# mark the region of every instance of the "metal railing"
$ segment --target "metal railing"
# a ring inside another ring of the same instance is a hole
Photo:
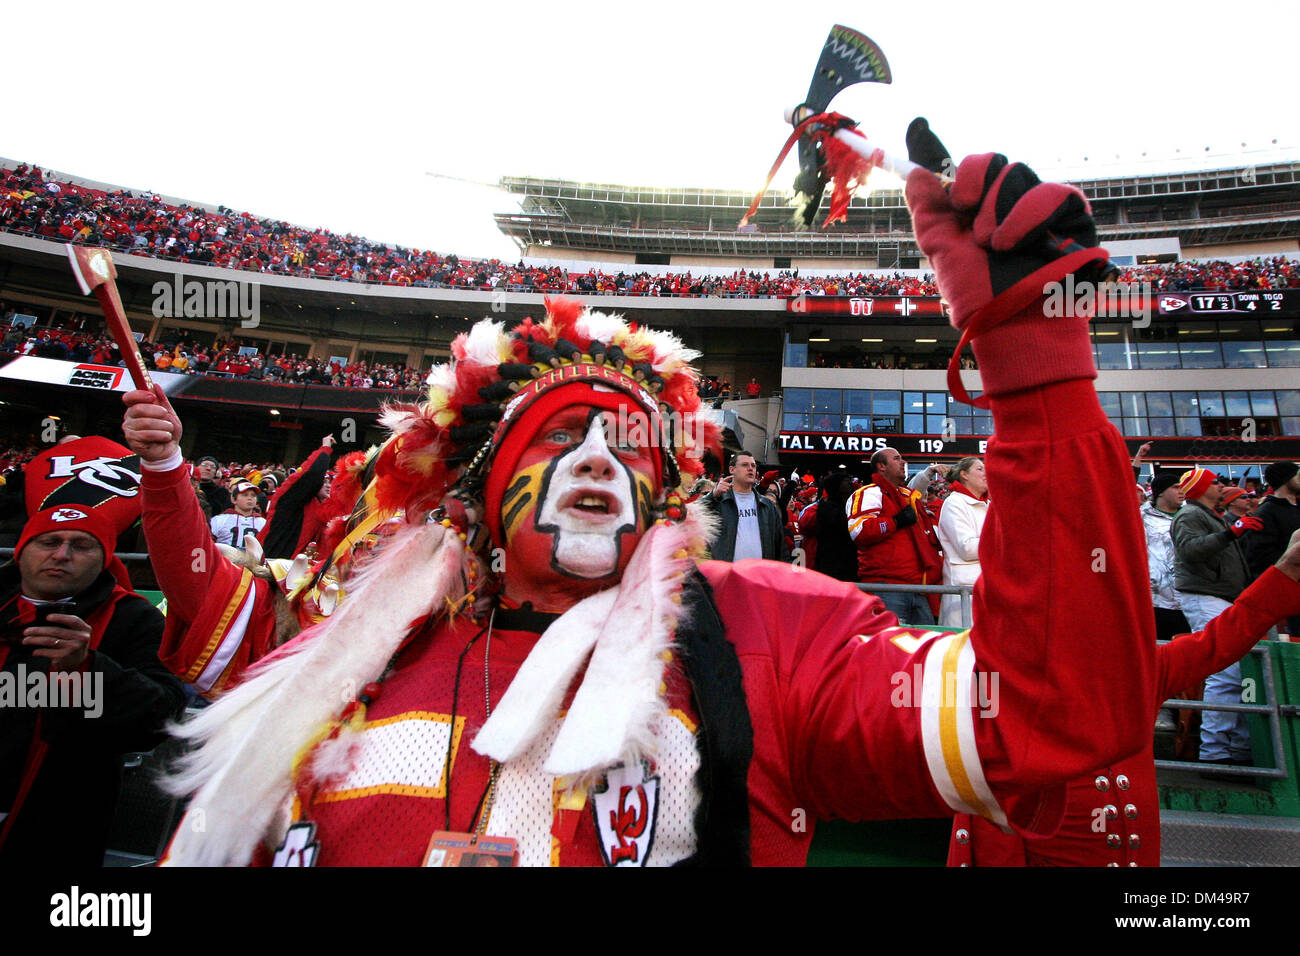
[[[943,585],[920,585],[879,582],[859,583],[855,584],[860,590],[870,593],[888,592],[893,593],[914,593],[926,595],[933,594],[942,595],[955,594],[960,595],[962,628],[972,627],[972,602],[973,586]],[[916,626],[900,620],[900,626]]]
[[[1289,773],[1282,733],[1282,717],[1300,717],[1300,705],[1280,703],[1272,659],[1268,644],[1255,644],[1246,655],[1258,655],[1261,659],[1261,682],[1267,703],[1246,704],[1240,703],[1233,704],[1176,698],[1167,700],[1160,706],[1203,711],[1216,711],[1259,715],[1267,721],[1275,766],[1271,768],[1240,765],[1214,765],[1214,772],[1246,779],[1264,778],[1282,780],[1288,779]],[[859,589],[868,593],[891,592],[926,594],[961,594],[962,627],[971,627],[971,596],[974,587],[966,586],[894,584],[896,583],[857,583]],[[1154,764],[1159,769],[1184,770],[1204,770],[1207,765],[1198,761],[1158,760]],[[901,621],[900,626],[916,626]]]
[[[1246,778],[1267,778],[1284,780],[1289,777],[1285,748],[1282,737],[1282,716],[1296,717],[1300,712],[1300,706],[1280,703],[1271,654],[1268,644],[1256,644],[1245,656],[1258,655],[1261,659],[1261,681],[1268,703],[1245,704],[1241,703],[1232,704],[1175,698],[1166,701],[1160,706],[1192,710],[1255,714],[1267,720],[1275,765],[1272,769],[1240,765],[1213,765],[1213,773]],[[1159,760],[1154,763],[1158,769],[1186,770],[1193,769],[1204,770],[1207,765],[1197,761]]]

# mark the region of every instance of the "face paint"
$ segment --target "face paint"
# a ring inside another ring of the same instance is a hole
[[[543,476],[551,467],[554,461],[546,460],[519,470],[512,479],[503,496],[500,510],[502,522],[507,542],[511,539],[525,517],[532,519],[535,515],[537,506],[542,497]]]
[[[507,591],[529,582],[555,581],[556,576],[571,581],[602,581],[620,574],[652,518],[654,462],[649,448],[628,444],[610,448],[605,434],[615,435],[615,415],[585,406],[571,406],[548,419],[522,454],[502,500],[501,512],[506,542]]]

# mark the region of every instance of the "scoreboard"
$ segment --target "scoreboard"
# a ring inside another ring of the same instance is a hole
[[[1142,287],[1126,288],[1114,287],[1119,295],[1109,296],[1098,293],[1095,299],[1095,317],[1100,318],[1114,317],[1129,318],[1136,314],[1168,316],[1183,315],[1211,315],[1221,313],[1300,314],[1300,289],[1259,290],[1224,292],[1179,292],[1139,291]],[[938,296],[823,296],[801,295],[786,299],[787,312],[812,316],[841,316],[884,319],[946,317],[946,311]]]
[[[925,460],[953,460],[969,456],[984,456],[991,436],[839,433],[806,431],[783,431],[778,433],[776,452],[788,458],[815,455],[869,458],[874,452],[887,447],[897,450],[903,457]],[[1164,437],[1146,438],[1125,436],[1124,441],[1133,451],[1143,442],[1150,441],[1152,447],[1146,458],[1150,461],[1222,461],[1267,462],[1287,459],[1300,461],[1300,436],[1261,437],[1253,441],[1237,438],[1201,437]]]
[[[784,453],[855,454],[868,456],[885,447],[893,448],[905,457],[911,455],[923,456],[934,455],[950,457],[982,456],[987,452],[988,436],[955,436],[951,437],[923,435],[877,435],[850,433],[825,433],[802,431],[781,431],[778,436],[778,451]]]

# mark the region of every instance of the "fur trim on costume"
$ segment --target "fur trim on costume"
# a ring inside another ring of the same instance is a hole
[[[660,688],[669,651],[682,616],[681,592],[684,576],[700,557],[713,529],[703,513],[693,507],[682,524],[657,524],[639,544],[618,586],[585,599],[565,613],[542,635],[471,746],[478,752],[504,763],[527,752],[551,724],[572,681],[591,651],[586,673],[544,766],[548,774],[588,776],[619,763],[654,757],[652,724],[665,710]]]
[[[261,545],[253,535],[247,539],[248,549],[238,549],[218,542],[215,546],[218,552],[235,566],[247,569],[257,578],[268,582],[271,587],[272,608],[275,622],[273,646],[278,647],[293,639],[302,631],[302,625],[289,599],[278,583],[272,570],[264,562],[264,555]]]
[[[415,622],[445,609],[446,601],[462,596],[462,571],[466,557],[463,541],[439,524],[426,524],[398,533],[354,582],[349,600],[330,618],[251,670],[247,679],[191,721],[173,728],[174,734],[202,745],[184,758],[162,784],[174,795],[194,794],[191,813],[201,807],[205,824],[201,833],[182,823],[167,858],[172,865],[246,865],[263,839],[279,840],[271,830],[277,811],[292,794],[294,761],[331,723],[346,701],[368,682],[378,679]]]

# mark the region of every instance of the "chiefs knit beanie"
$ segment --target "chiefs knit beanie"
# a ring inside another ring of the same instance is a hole
[[[1183,473],[1178,483],[1180,489],[1188,499],[1199,499],[1217,479],[1214,473],[1206,469],[1198,467]]]
[[[63,506],[45,510],[31,517],[24,526],[14,552],[15,561],[29,541],[43,534],[54,531],[78,531],[87,533],[94,537],[102,547],[106,563],[112,557],[117,534],[108,515],[97,513],[94,509],[78,506]]]
[[[1220,506],[1224,507],[1232,501],[1246,494],[1245,489],[1236,486],[1232,486],[1225,489],[1220,500]]]

